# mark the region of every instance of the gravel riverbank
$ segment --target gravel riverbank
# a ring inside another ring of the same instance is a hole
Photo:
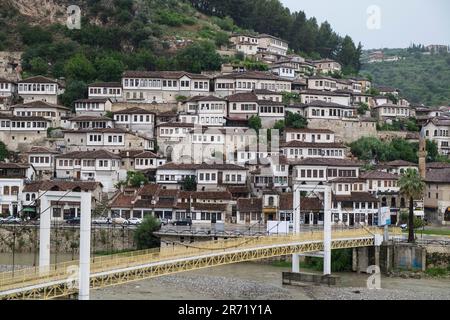
[[[290,269],[254,263],[243,263],[241,264],[224,266],[187,272],[169,276],[156,278],[93,291],[91,298],[95,300],[113,299],[136,300],[174,299],[179,300],[208,300],[213,299],[236,300],[242,299],[257,300],[428,300],[450,300],[450,279],[407,279],[387,277],[381,277],[381,290],[370,290],[365,287],[368,276],[364,274],[346,273],[338,274],[341,278],[341,283],[339,287],[314,286],[310,285],[301,287],[293,286],[282,286],[281,273]]]

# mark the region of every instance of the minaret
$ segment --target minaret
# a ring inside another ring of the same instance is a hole
[[[422,127],[421,133],[420,131],[419,146],[418,156],[419,158],[419,172],[422,179],[426,179],[426,160],[427,156],[426,145],[425,131]]]

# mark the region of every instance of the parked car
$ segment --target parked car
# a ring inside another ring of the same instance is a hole
[[[124,221],[123,224],[130,225],[138,225],[142,223],[142,219],[136,218],[131,218],[129,219]]]
[[[92,223],[97,225],[104,224],[110,224],[112,223],[112,219],[108,217],[100,217],[95,219],[94,220],[93,218]]]
[[[164,219],[157,219],[160,221],[161,225],[165,226],[166,225],[170,224],[172,221],[173,220],[166,218],[162,218]]]
[[[3,224],[17,224],[22,222],[22,219],[12,216],[10,216],[6,218],[0,218],[0,223]]]
[[[172,224],[175,226],[191,226],[192,224],[192,219],[189,217],[184,219],[174,221]]]
[[[80,217],[73,217],[66,220],[66,222],[67,224],[78,225],[80,224]]]
[[[117,225],[123,225],[127,220],[124,218],[118,217],[114,217],[112,220],[112,224]]]

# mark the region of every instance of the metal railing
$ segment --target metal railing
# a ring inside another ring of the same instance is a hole
[[[162,263],[176,259],[191,259],[200,256],[211,254],[217,254],[248,250],[255,248],[281,246],[288,246],[299,243],[323,241],[323,231],[311,231],[298,234],[280,235],[253,237],[245,237],[188,244],[184,243],[174,243],[170,246],[154,249],[127,252],[103,256],[91,257],[91,274],[117,270],[118,271],[126,268],[146,265],[152,263]],[[44,270],[38,267],[18,270],[14,272],[6,272],[0,273],[0,291],[15,289],[68,279],[73,272],[70,266],[78,266],[79,261],[75,260],[51,265]],[[332,234],[332,240],[363,238],[373,237],[373,234],[382,234],[384,230],[374,227],[342,230],[334,230]],[[401,234],[401,230],[397,228],[390,228],[390,234]]]

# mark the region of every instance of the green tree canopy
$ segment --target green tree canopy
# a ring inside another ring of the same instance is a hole
[[[143,173],[139,172],[132,171],[128,171],[127,174],[127,184],[130,186],[135,187],[139,187],[143,185],[148,184],[149,182],[147,178]]]
[[[196,191],[197,189],[197,183],[195,177],[188,176],[183,180],[182,185],[184,191]]]
[[[297,113],[293,113],[288,111],[286,115],[286,119],[285,124],[287,128],[292,128],[299,129],[306,128],[308,124],[308,122],[306,118]]]
[[[202,41],[204,42],[195,43],[189,46],[182,50],[176,55],[175,59],[177,67],[181,70],[196,73],[200,73],[206,70],[220,70],[221,66],[222,60],[221,56],[216,52],[216,49],[213,43],[206,41]]]
[[[81,54],[77,54],[71,58],[67,61],[64,67],[64,71],[68,79],[73,80],[83,81],[87,83],[91,82],[95,79],[96,75],[96,71],[92,63],[87,59],[85,55]]]
[[[4,161],[9,156],[9,152],[5,144],[1,141],[0,142],[0,161]]]
[[[262,122],[260,117],[258,116],[251,116],[248,120],[248,124],[249,128],[250,128],[256,131],[257,134],[257,136],[259,131],[262,127]]]
[[[159,248],[161,244],[160,242],[160,238],[154,235],[154,231],[155,232],[161,229],[161,224],[153,215],[146,215],[143,220],[143,222],[139,225],[135,231],[134,236],[134,241],[136,244],[138,250],[142,250],[154,248]]]

